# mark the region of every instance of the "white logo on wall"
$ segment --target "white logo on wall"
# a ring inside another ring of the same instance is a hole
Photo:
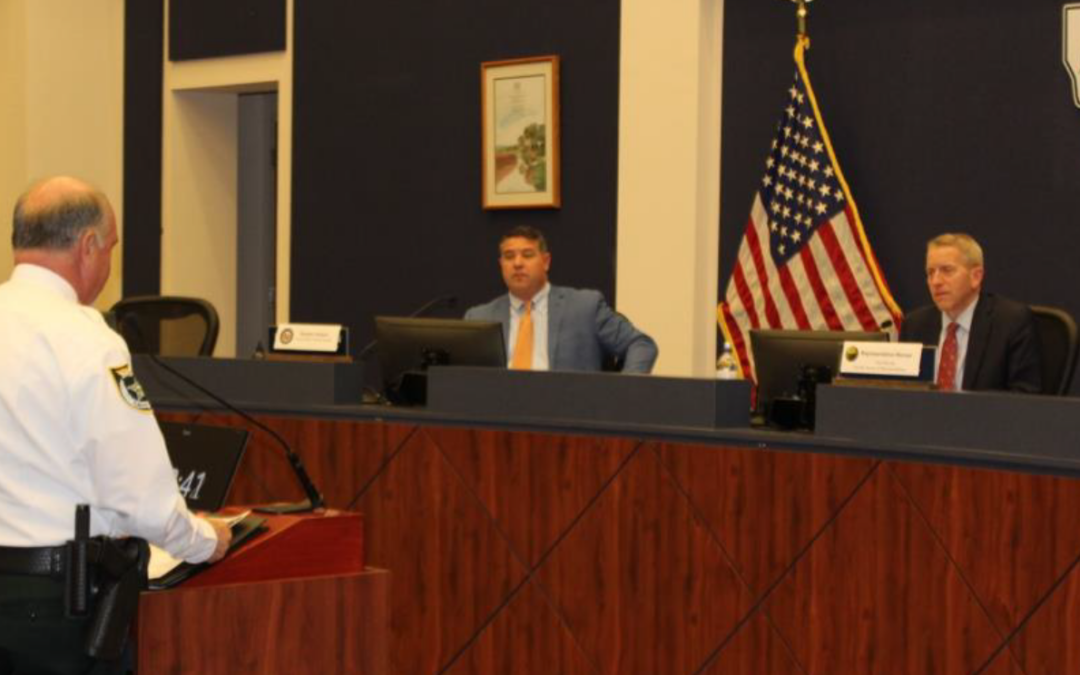
[[[1074,103],[1080,108],[1080,3],[1070,3],[1063,6],[1063,62],[1069,73],[1072,85]]]

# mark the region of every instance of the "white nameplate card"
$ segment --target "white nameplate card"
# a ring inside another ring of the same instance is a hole
[[[274,351],[289,351],[334,353],[338,351],[342,333],[342,324],[310,324],[290,323],[278,325],[273,346]]]
[[[863,342],[858,341],[844,341],[840,369],[841,375],[852,375],[918,378],[920,372],[920,365],[923,349],[920,343]]]

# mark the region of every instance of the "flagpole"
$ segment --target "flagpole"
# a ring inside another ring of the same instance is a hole
[[[807,23],[808,11],[807,4],[813,0],[790,0],[797,5],[797,12],[796,10],[798,37],[801,40],[808,38],[807,27]]]
[[[903,315],[892,296],[870,244],[850,187],[840,167],[811,84],[804,53],[811,46],[807,28],[808,6],[813,0],[789,0],[797,6],[798,32],[793,52],[795,72],[765,164],[765,170],[752,203],[743,238],[722,300],[718,303],[717,318],[726,342],[730,343],[744,377],[756,378],[750,339],[751,332],[763,329],[856,331],[887,330],[894,335]]]

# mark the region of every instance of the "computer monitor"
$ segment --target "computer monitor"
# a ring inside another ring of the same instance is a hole
[[[750,343],[754,361],[757,389],[754,416],[764,416],[768,411],[768,405],[775,399],[781,397],[793,397],[799,393],[799,381],[806,366],[828,367],[834,376],[838,373],[843,343],[847,341],[888,341],[889,335],[883,332],[765,330],[750,330]]]
[[[393,402],[408,403],[420,403],[415,396],[403,391],[403,384],[408,373],[425,370],[432,365],[488,366],[506,368],[507,362],[502,325],[498,322],[449,319],[392,317],[379,316],[375,318],[375,331],[385,395]]]
[[[219,510],[224,504],[247,444],[248,432],[242,429],[189,423],[160,421],[159,425],[163,434],[170,459],[176,473],[179,487],[189,509],[213,512]]]

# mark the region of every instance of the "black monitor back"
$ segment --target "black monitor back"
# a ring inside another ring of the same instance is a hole
[[[375,320],[375,337],[377,342],[384,392],[391,401],[395,401],[407,374],[425,370],[433,365],[483,366],[505,368],[507,363],[502,325],[498,322],[445,319],[393,317],[377,316]]]
[[[756,394],[755,416],[762,416],[767,412],[769,403],[776,398],[798,395],[799,382],[803,369],[807,366],[827,367],[835,375],[838,371],[843,343],[847,341],[888,341],[889,335],[884,332],[764,330],[750,330],[750,339],[757,385]]]
[[[213,426],[190,423],[159,421],[171,462],[177,473],[178,484],[189,509],[213,512],[219,510],[223,506],[245,450],[249,432],[240,428]]]

